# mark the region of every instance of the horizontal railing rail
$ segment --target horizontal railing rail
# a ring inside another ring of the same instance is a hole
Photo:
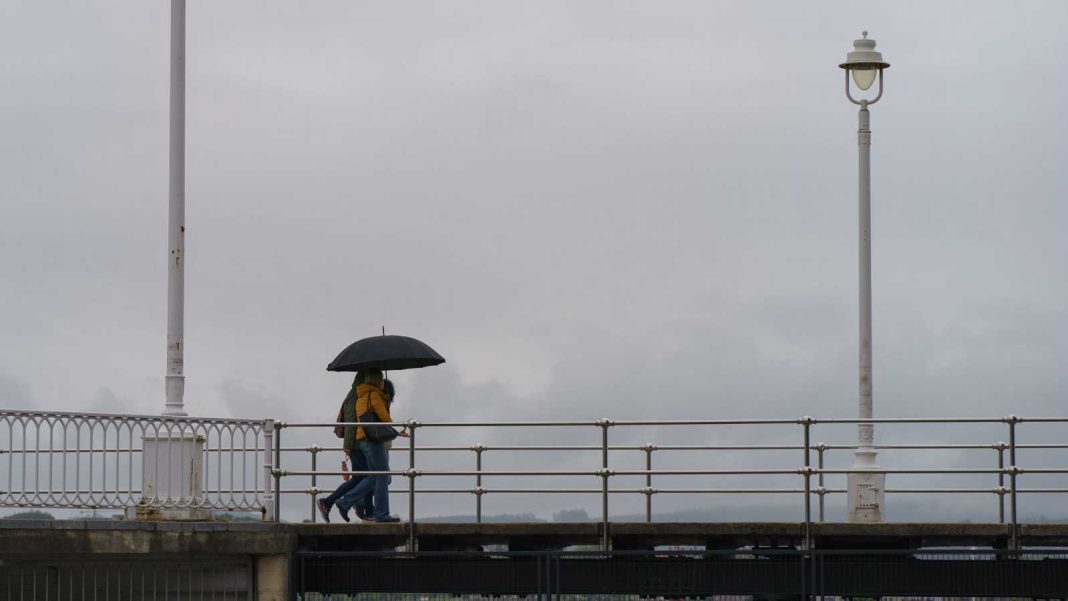
[[[996,496],[999,522],[1012,524],[1013,545],[1018,543],[1018,494],[1068,494],[1068,486],[1021,487],[1016,480],[1025,474],[1068,475],[1068,467],[1019,466],[1015,452],[1026,449],[1068,449],[1068,443],[1018,443],[1015,436],[1018,425],[1030,423],[1068,423],[1068,417],[1024,417],[1011,415],[1003,417],[923,418],[830,418],[655,420],[523,421],[424,422],[412,420],[390,424],[408,429],[412,436],[410,444],[393,448],[393,455],[408,456],[408,469],[387,472],[408,482],[406,487],[393,487],[389,493],[408,497],[411,544],[414,544],[415,507],[417,494],[469,494],[475,496],[475,521],[482,521],[482,498],[491,494],[600,494],[603,532],[608,533],[608,496],[620,494],[644,495],[646,499],[646,521],[652,521],[652,498],[660,494],[736,494],[803,495],[805,525],[816,521],[810,499],[816,497],[819,521],[825,521],[825,496],[845,493],[846,489],[826,486],[825,476],[838,476],[855,473],[881,473],[897,477],[945,475],[997,477],[996,486],[888,486],[886,494],[980,494]],[[987,450],[996,453],[996,467],[927,466],[868,469],[826,467],[828,453],[857,449],[855,444],[812,443],[812,429],[818,425],[843,425],[867,423],[928,425],[951,424],[1002,424],[1007,426],[1008,442],[928,443],[901,443],[873,445],[879,451]],[[803,431],[798,444],[609,444],[608,431],[614,427],[663,427],[686,426],[799,426]],[[476,444],[416,445],[416,432],[429,429],[522,428],[599,428],[602,444]],[[342,446],[281,446],[281,430],[359,426],[355,423],[313,422],[276,422],[276,463],[281,466],[283,452],[310,454],[311,469],[275,469],[275,495],[300,494],[311,496],[311,521],[316,519],[315,498],[330,490],[318,487],[318,477],[356,477],[383,473],[318,469],[317,455],[325,451],[343,451]],[[791,451],[801,454],[797,467],[700,469],[652,468],[654,453],[698,451]],[[601,469],[483,469],[483,455],[492,452],[551,452],[556,451],[601,452]],[[653,479],[674,476],[776,476],[801,478],[800,487],[653,487]],[[593,478],[600,481],[600,487],[549,486],[519,487],[512,485],[485,486],[483,477],[540,478]],[[475,455],[474,469],[417,469],[416,455],[428,452],[469,452]],[[646,469],[610,468],[608,463],[610,452],[644,452]],[[421,477],[475,478],[474,487],[416,487],[416,481]],[[608,484],[615,477],[645,477],[645,487],[615,487]],[[281,489],[281,479],[288,477],[311,478],[310,487]],[[1006,519],[1006,502],[1011,516]]]

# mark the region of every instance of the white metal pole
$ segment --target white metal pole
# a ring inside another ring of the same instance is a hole
[[[870,420],[873,416],[872,323],[871,250],[870,148],[871,138],[868,101],[860,100],[858,135],[859,181],[858,207],[859,219],[859,403],[858,418]],[[883,522],[885,474],[864,473],[848,475],[849,522]],[[869,469],[877,467],[874,445],[874,426],[870,423],[859,423],[858,428],[858,447],[855,453],[855,467]]]
[[[859,359],[859,419],[870,419],[873,415],[872,346],[872,318],[871,261],[871,210],[870,187],[870,146],[871,142],[870,115],[866,101],[861,101],[858,129],[859,180]],[[860,447],[870,449],[874,442],[872,424],[858,424],[858,443]]]
[[[185,164],[185,0],[171,0],[170,109],[170,140],[168,254],[167,353],[165,383],[165,400],[164,415],[186,416],[184,409],[184,266],[185,200],[184,196]]]

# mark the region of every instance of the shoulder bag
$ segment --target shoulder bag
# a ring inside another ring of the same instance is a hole
[[[372,408],[372,398],[373,392],[368,392],[367,412],[357,416],[357,422],[361,422],[366,440],[373,442],[381,443],[394,440],[398,435],[397,430],[392,426],[376,424],[380,421]]]

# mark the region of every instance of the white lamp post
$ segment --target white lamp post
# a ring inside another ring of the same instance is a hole
[[[883,61],[881,53],[875,51],[875,41],[867,38],[866,30],[862,39],[854,40],[854,50],[848,53],[846,62],[839,66],[846,71],[846,96],[852,102],[860,106],[858,136],[859,166],[859,419],[869,419],[873,417],[871,286],[870,151],[871,136],[868,107],[880,99],[883,91],[883,71],[890,65]],[[852,473],[847,476],[849,522],[882,522],[885,494],[885,473]],[[878,470],[874,445],[874,429],[872,423],[859,423],[858,428],[858,447],[855,453],[855,468],[866,470]],[[855,85],[861,90],[869,90],[878,75],[879,87],[874,99],[853,99],[850,88],[850,74]]]
[[[185,180],[185,108],[186,0],[171,0],[169,158],[168,278],[167,315],[167,355],[166,359],[164,416],[182,417],[186,415],[184,404],[184,348]],[[210,512],[200,506],[204,496],[202,470],[204,438],[201,433],[178,422],[143,435],[142,469],[143,501],[127,512],[140,519],[209,520]]]
[[[170,107],[170,141],[168,253],[167,353],[165,379],[165,402],[163,415],[184,416],[184,328],[185,200],[184,196],[185,160],[185,0],[171,0]]]

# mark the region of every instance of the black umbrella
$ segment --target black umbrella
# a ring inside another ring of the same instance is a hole
[[[381,335],[362,339],[353,343],[343,350],[327,367],[327,371],[359,371],[376,367],[385,371],[418,368],[436,365],[446,362],[444,358],[425,343],[410,337],[395,335]]]

